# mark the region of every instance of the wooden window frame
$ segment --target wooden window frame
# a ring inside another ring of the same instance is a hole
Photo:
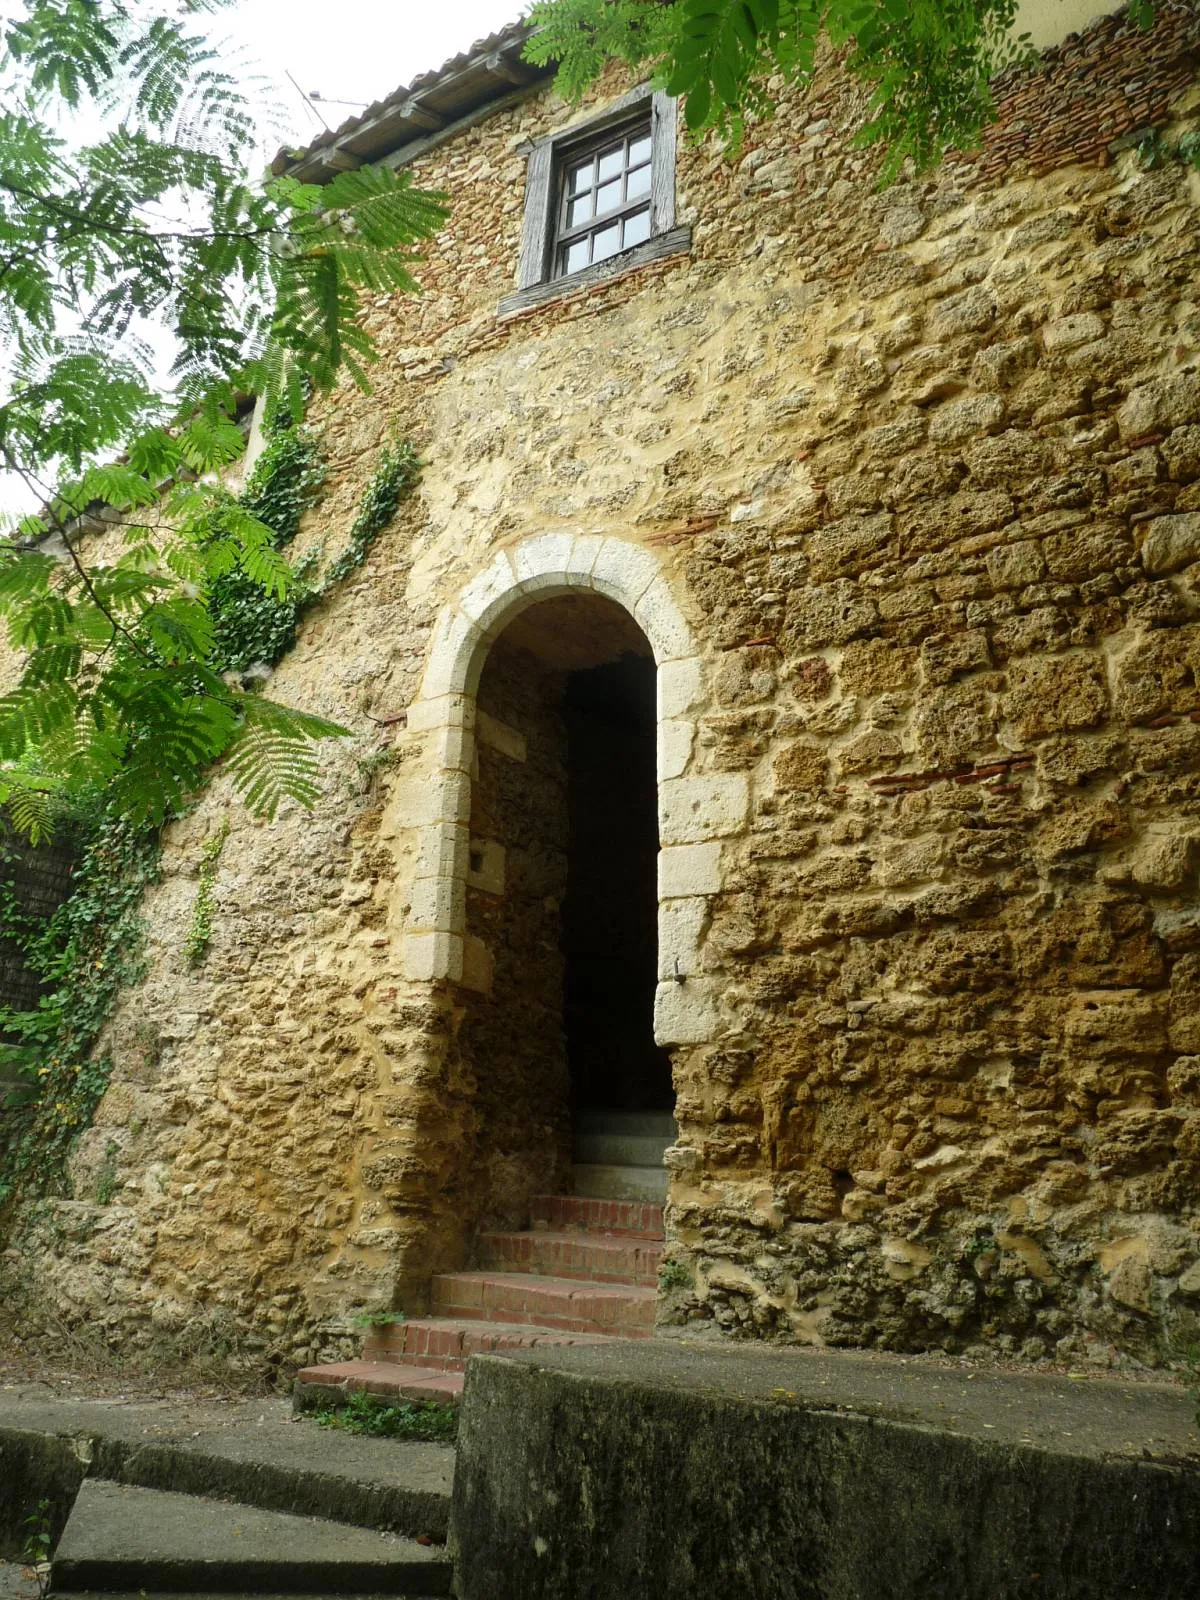
[[[642,84],[595,116],[529,146],[523,231],[517,291],[500,302],[501,316],[567,294],[649,262],[690,250],[691,229],[676,225],[675,194],[675,165],[677,138],[676,101]],[[650,237],[645,241],[570,274],[554,276],[554,253],[560,240],[559,225],[563,165],[576,153],[649,119],[651,139]]]

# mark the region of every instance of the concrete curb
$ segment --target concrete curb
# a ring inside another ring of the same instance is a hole
[[[317,1517],[358,1527],[444,1541],[447,1534],[453,1453],[449,1446],[410,1444],[305,1430],[283,1435],[282,1421],[288,1414],[287,1401],[249,1408],[255,1414],[266,1411],[273,1426],[261,1429],[248,1420],[244,1428],[194,1437],[149,1437],[129,1426],[130,1414],[144,1422],[149,1408],[127,1407],[124,1419],[114,1406],[46,1402],[20,1408],[0,1402],[0,1555],[20,1556],[26,1532],[22,1522],[43,1498],[49,1500],[51,1529],[57,1542],[82,1481],[93,1478],[232,1501],[265,1510]],[[36,1415],[14,1418],[17,1408]],[[280,1459],[287,1446],[295,1458]]]

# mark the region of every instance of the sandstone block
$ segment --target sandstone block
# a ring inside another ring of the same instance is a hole
[[[1046,565],[1040,544],[1037,540],[1023,540],[1000,546],[987,552],[985,559],[990,580],[996,589],[1022,588],[1037,581],[1046,574]]]
[[[1195,837],[1184,834],[1165,837],[1152,837],[1144,841],[1133,854],[1131,866],[1134,881],[1144,888],[1159,893],[1168,893],[1185,888],[1194,879],[1197,856],[1197,841]]]
[[[1103,661],[1098,656],[1079,654],[1014,662],[1009,670],[1011,688],[1004,701],[1005,715],[1018,724],[1022,739],[1097,726],[1108,714],[1108,691]]]
[[[796,741],[783,748],[775,758],[773,770],[777,789],[816,792],[824,788],[828,774],[828,760],[825,750],[819,745],[804,741]]]
[[[1019,430],[1010,429],[995,436],[976,441],[964,451],[964,459],[975,481],[983,486],[1020,484],[1048,471],[1051,460],[1049,448],[1037,435]]]
[[[1044,325],[1041,331],[1042,341],[1047,353],[1066,351],[1102,338],[1105,332],[1105,324],[1100,316],[1090,312],[1061,317]]]
[[[930,438],[933,443],[943,446],[954,446],[979,435],[993,433],[1002,426],[1005,418],[1005,404],[998,394],[988,393],[968,396],[961,399],[948,401],[935,410],[930,427]]]
[[[918,657],[917,649],[898,645],[879,637],[849,644],[844,652],[839,670],[842,683],[848,692],[868,697],[909,687],[915,682],[915,669]]]
[[[830,583],[816,584],[788,595],[786,630],[790,646],[802,650],[823,648],[830,645],[846,643],[869,630],[878,621],[878,611],[874,602],[852,581],[843,578]]]
[[[1200,373],[1191,372],[1159,377],[1132,390],[1116,415],[1122,439],[1134,438],[1162,429],[1170,429],[1200,420]]]
[[[985,288],[976,286],[942,301],[934,310],[931,317],[931,331],[936,339],[952,339],[965,334],[984,331],[992,325],[997,315],[997,306],[993,295]]]
[[[970,629],[958,634],[931,637],[922,643],[920,651],[922,674],[925,681],[933,685],[949,684],[958,673],[976,670],[990,665],[990,652],[987,632],[982,629]]]
[[[995,717],[989,697],[978,684],[968,683],[933,689],[922,700],[917,711],[916,730],[922,760],[934,767],[953,767],[993,745],[995,737]]]
[[[1148,572],[1154,575],[1174,572],[1200,559],[1200,511],[1157,517],[1150,522],[1141,550],[1142,562]]]

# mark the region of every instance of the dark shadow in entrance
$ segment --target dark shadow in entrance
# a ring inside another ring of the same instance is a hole
[[[646,1111],[674,1109],[669,1055],[653,1042],[653,1019],[657,941],[657,887],[656,690],[654,662],[646,656],[625,652],[619,660],[568,674],[563,704],[568,760],[568,864],[562,935],[566,969],[564,1020],[573,1112],[596,1110]]]

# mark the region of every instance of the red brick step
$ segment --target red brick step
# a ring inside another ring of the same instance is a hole
[[[530,1348],[544,1345],[601,1344],[607,1342],[606,1335],[545,1328],[534,1325],[429,1317],[389,1325],[370,1331],[364,1343],[364,1360],[370,1362],[408,1362],[423,1368],[462,1369],[471,1355],[517,1348]]]
[[[301,1369],[296,1378],[296,1400],[309,1405],[323,1397],[317,1391],[324,1391],[330,1402],[344,1401],[357,1391],[382,1399],[399,1399],[457,1404],[463,1389],[463,1372],[405,1365],[389,1362],[362,1360],[323,1364]]]
[[[633,1235],[662,1240],[664,1233],[664,1207],[660,1204],[641,1201],[622,1201],[571,1195],[534,1196],[531,1201],[531,1215],[533,1228],[546,1227],[555,1230],[583,1229],[600,1234]]]
[[[484,1267],[566,1278],[578,1278],[600,1283],[655,1284],[664,1246],[658,1241],[630,1236],[593,1236],[577,1231],[529,1231],[482,1234],[478,1243]]]
[[[656,1290],[638,1285],[607,1285],[519,1273],[462,1272],[435,1276],[431,1285],[435,1315],[537,1325],[573,1331],[603,1333],[623,1337],[649,1337],[653,1331]]]

